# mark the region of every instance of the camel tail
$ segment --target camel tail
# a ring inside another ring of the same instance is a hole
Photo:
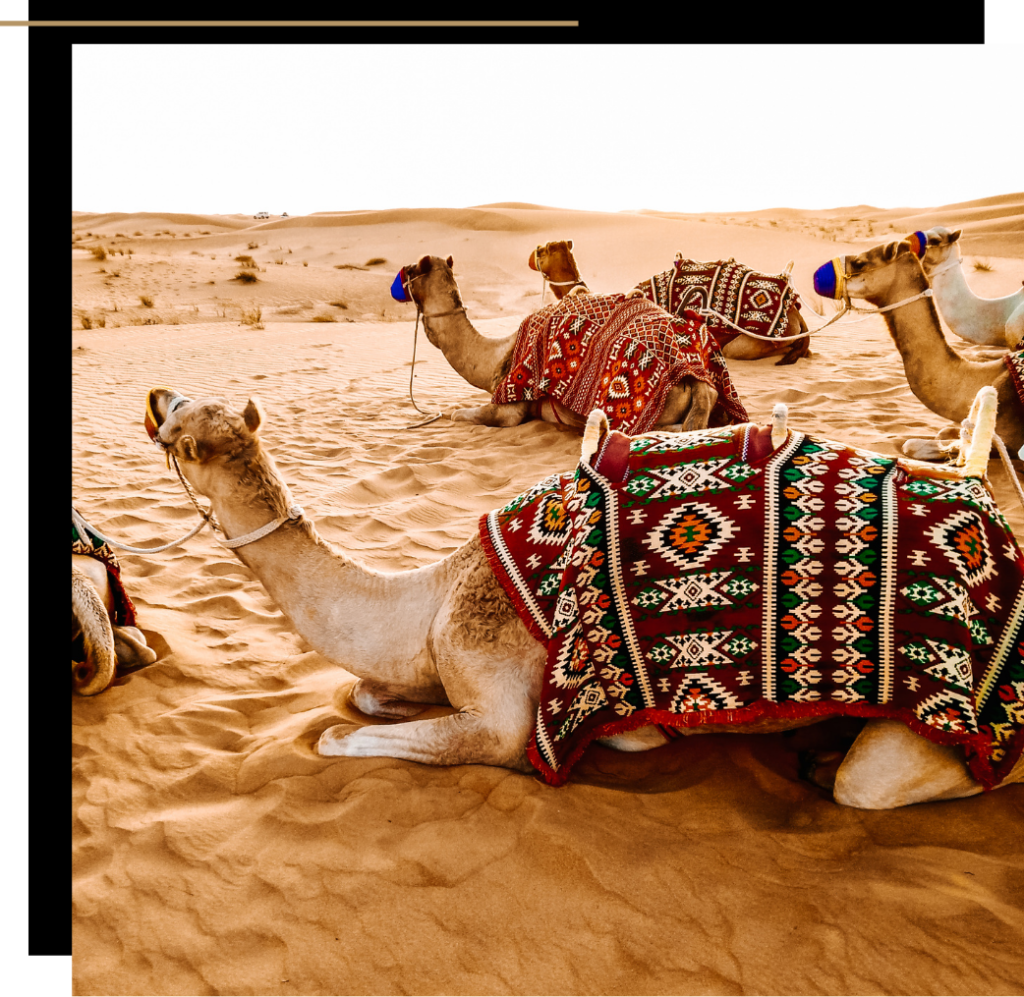
[[[112,627],[105,607],[91,581],[84,573],[72,566],[72,603],[73,615],[81,627],[85,652],[85,671],[94,673],[84,679],[73,669],[73,684],[77,692],[83,695],[94,695],[105,690],[115,676],[116,660]]]
[[[589,416],[584,433],[581,450],[581,461],[589,463],[591,459],[598,449],[604,434],[608,432],[610,425],[606,415],[601,409],[593,409]]]
[[[967,452],[962,473],[967,477],[981,477],[986,473],[996,422],[997,395],[994,386],[985,386],[978,392],[971,409],[970,419],[974,424],[973,432]]]

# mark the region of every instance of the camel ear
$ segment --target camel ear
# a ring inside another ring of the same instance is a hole
[[[952,243],[958,240],[962,233],[962,229],[958,229],[951,233],[949,237],[949,242]]]
[[[570,250],[574,249],[573,248],[573,241],[574,240],[570,239],[567,242],[567,248]]]
[[[909,241],[904,240],[902,241],[895,241],[888,244],[884,247],[882,257],[887,263],[904,253],[913,251]]]
[[[450,254],[446,259],[446,263],[447,265],[450,269],[453,269],[453,258]]]
[[[243,419],[248,430],[252,433],[256,433],[263,419],[263,412],[258,400],[250,398],[246,407],[243,413]]]
[[[421,275],[430,271],[432,265],[429,256],[425,255],[418,261],[417,268]]]
[[[200,463],[200,450],[199,445],[193,436],[189,435],[184,435],[178,441],[183,453],[184,459],[189,462]]]

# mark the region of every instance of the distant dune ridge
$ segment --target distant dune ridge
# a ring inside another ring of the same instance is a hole
[[[73,697],[73,993],[83,994],[973,993],[1021,992],[1024,787],[884,814],[840,808],[800,776],[800,749],[842,746],[856,725],[830,722],[784,735],[692,737],[639,756],[592,746],[565,788],[491,766],[432,767],[390,759],[324,759],[313,751],[319,733],[336,722],[374,723],[347,700],[356,677],[309,649],[245,565],[205,532],[160,556],[122,555],[123,577],[157,661],[91,699]],[[834,313],[812,290],[811,275],[824,261],[939,224],[961,229],[967,282],[983,298],[1013,293],[1024,279],[1024,192],[934,208],[768,209],[746,213],[586,212],[508,201],[474,207],[336,211],[258,221],[250,214],[72,212],[73,498],[87,520],[129,545],[154,546],[184,534],[195,520],[190,502],[142,429],[146,392],[156,385],[228,399],[239,411],[256,396],[266,412],[260,436],[295,496],[324,537],[366,566],[388,573],[437,562],[474,535],[480,515],[579,459],[580,435],[543,422],[503,430],[449,421],[451,410],[485,401],[420,333],[414,390],[418,407],[447,417],[421,429],[408,392],[415,310],[387,293],[398,269],[425,254],[451,256],[469,317],[486,336],[508,335],[541,302],[542,280],[526,263],[536,244],[571,237],[584,279],[595,292],[623,291],[671,265],[677,251],[704,261],[732,256],[760,270],[780,272],[790,260],[812,329]],[[906,437],[931,435],[945,424],[914,397],[882,319],[838,323],[812,339],[812,356],[791,366],[730,361],[730,374],[752,419],[762,424],[785,401],[791,426],[892,455]],[[1024,541],[1024,514],[998,461],[988,464],[993,493],[1018,539]],[[947,333],[952,348],[973,359],[986,353]]]

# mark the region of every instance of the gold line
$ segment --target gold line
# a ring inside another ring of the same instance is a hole
[[[0,21],[0,27],[20,26],[37,27],[51,26],[100,27],[126,26],[131,27],[209,27],[226,26],[297,27],[349,26],[354,27],[579,27],[579,21],[79,21],[33,20],[29,21]]]

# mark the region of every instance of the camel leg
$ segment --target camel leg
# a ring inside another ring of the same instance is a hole
[[[839,804],[865,809],[890,809],[914,803],[971,797],[982,792],[982,787],[969,774],[960,748],[937,744],[915,733],[901,721],[875,718],[867,723],[836,772],[834,798]],[[1024,780],[1024,759],[1016,765],[1002,785]]]
[[[959,428],[951,425],[940,430],[934,439],[909,439],[904,442],[902,450],[905,455],[918,460],[943,460],[955,457],[959,450]]]
[[[787,365],[795,363],[798,359],[809,355],[810,337],[804,337],[793,342],[783,356],[777,361],[775,365]],[[807,331],[808,327],[799,310],[794,308],[789,311],[788,318],[787,335],[793,336]]]
[[[518,403],[496,404],[490,403],[477,407],[456,410],[452,416],[453,421],[466,421],[472,423],[504,428],[512,427],[520,424],[527,418],[530,402],[519,402]]]
[[[464,711],[444,717],[385,726],[368,726],[353,730],[352,725],[337,725],[324,731],[318,742],[317,753],[326,756],[366,757],[394,757],[434,765],[487,764],[530,771],[524,750],[531,728],[528,717],[522,724],[511,724],[494,714],[481,714]]]
[[[384,683],[364,679],[360,679],[353,688],[349,698],[361,712],[370,716],[393,718],[409,717],[421,713],[428,708],[430,704],[409,702],[399,695],[394,688]]]
[[[665,431],[685,431],[705,429],[718,398],[718,391],[704,382],[691,378],[686,378],[683,382],[671,389],[667,397],[661,417],[656,424],[655,429]]]
[[[624,752],[638,752],[650,750],[660,747],[668,743],[668,739],[654,726],[646,726],[632,731],[597,739],[600,744],[613,749]]]

